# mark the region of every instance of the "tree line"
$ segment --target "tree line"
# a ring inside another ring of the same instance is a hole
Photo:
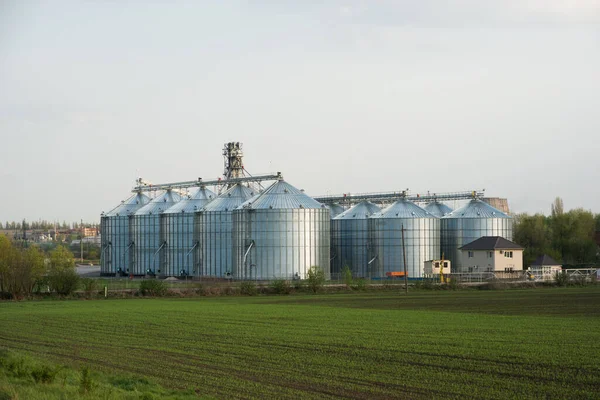
[[[600,231],[600,214],[595,215],[590,211],[579,208],[565,212],[562,198],[556,198],[552,205],[550,217],[542,214],[529,215],[525,213],[516,215],[514,219],[513,241],[524,247],[524,268],[529,267],[534,260],[541,255],[546,254],[567,266],[597,264],[600,260],[599,248],[595,240],[596,231]]]
[[[46,292],[51,291],[63,295],[69,294],[76,289],[79,279],[75,269],[73,254],[63,246],[58,246],[47,254],[36,246],[30,246],[26,248],[15,246],[11,240],[3,235],[0,235],[0,297],[20,298],[36,292]]]
[[[99,225],[95,223],[79,222],[74,222],[68,223],[65,221],[61,222],[44,220],[32,221],[29,222],[24,219],[23,221],[6,221],[4,224],[0,221],[0,229],[9,230],[51,230],[58,229],[62,230],[75,229],[79,229],[83,226],[84,227],[94,227]]]

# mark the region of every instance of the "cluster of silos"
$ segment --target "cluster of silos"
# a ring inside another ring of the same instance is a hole
[[[380,207],[368,201],[363,201],[331,219],[331,273],[332,279],[340,279],[342,270],[347,266],[351,270],[353,277],[369,277],[369,271],[368,267],[370,259],[368,241],[369,237],[367,220],[369,216],[381,211]]]
[[[195,254],[194,264],[196,268],[196,275],[205,277],[222,278],[231,276],[233,263],[232,244],[232,211],[256,194],[252,189],[237,183],[196,213],[195,236],[199,243],[199,250]]]
[[[327,278],[329,278],[330,265],[329,261],[330,251],[330,210],[298,189],[283,180],[279,180],[266,189],[233,211],[233,277],[239,279],[265,280],[278,279],[305,279],[310,268],[316,266],[323,269]]]
[[[459,248],[483,236],[500,236],[508,240],[512,240],[513,236],[513,218],[483,201],[478,199],[473,199],[464,206],[446,215],[441,218],[441,249],[446,259],[452,260],[452,272],[460,272],[462,267],[461,252]]]
[[[424,261],[438,258],[440,254],[440,219],[417,205],[405,199],[401,199],[368,218],[369,242],[369,259],[367,267],[367,271],[370,277],[384,277],[389,273],[399,273],[404,272],[406,259],[406,270],[409,279],[423,277]]]
[[[130,235],[130,220],[135,212],[150,202],[150,198],[141,192],[138,192],[113,209],[101,216],[101,275],[108,275],[128,271],[130,267],[130,260],[129,253],[132,247]]]
[[[216,197],[215,193],[203,187],[199,187],[189,198],[184,198],[162,213],[160,217],[161,230],[160,228],[161,241],[164,245],[160,255],[161,257],[161,275],[172,276],[188,276],[196,274],[198,268],[193,262],[199,258],[196,253],[199,251],[200,243],[194,235],[195,214]]]
[[[165,248],[166,242],[161,238],[160,225],[160,216],[175,204],[181,200],[181,196],[171,190],[166,190],[157,196],[147,204],[135,212],[131,219],[130,230],[132,242],[132,253],[130,273],[136,275],[162,275],[160,253]]]

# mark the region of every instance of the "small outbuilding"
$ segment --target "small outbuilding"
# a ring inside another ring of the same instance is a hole
[[[551,257],[547,255],[544,255],[537,258],[530,266],[529,271],[533,276],[535,280],[552,281],[555,273],[562,271],[562,265],[555,260]]]
[[[424,278],[431,278],[438,277],[441,271],[445,275],[451,274],[451,262],[448,260],[429,260],[424,262]]]
[[[463,266],[459,272],[465,273],[481,272],[504,272],[509,273],[523,270],[523,247],[500,236],[484,236],[469,243],[459,248],[462,253]]]

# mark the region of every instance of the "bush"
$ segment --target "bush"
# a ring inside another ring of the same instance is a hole
[[[32,369],[31,374],[32,377],[36,383],[53,383],[57,375],[61,368],[60,367],[54,368],[44,365],[39,367]]]
[[[251,281],[242,281],[240,285],[240,290],[241,294],[251,296],[258,294],[258,290],[255,282]]]
[[[94,388],[96,386],[91,376],[91,375],[90,371],[88,367],[83,367],[81,372],[80,385],[80,392],[84,394],[90,393]]]
[[[168,289],[166,284],[164,281],[153,279],[147,280],[141,280],[139,287],[139,292],[144,296],[163,296],[167,293]]]
[[[366,280],[361,278],[361,279],[356,280],[352,286],[351,286],[353,290],[359,291],[363,291],[366,290]]]
[[[302,280],[298,279],[294,279],[293,282],[293,287],[295,291],[301,291],[305,288],[305,284]]]
[[[281,279],[272,280],[269,286],[275,294],[290,294],[291,292],[291,287],[289,282],[285,280]]]
[[[70,295],[77,289],[80,279],[74,269],[65,269],[63,270],[55,270],[51,272],[48,276],[48,284],[51,290],[61,295]]]
[[[89,278],[85,278],[80,280],[82,288],[88,296],[91,296],[93,292],[97,291],[98,289],[98,281],[95,279]]]
[[[349,290],[353,282],[352,272],[349,266],[347,264],[342,270],[342,276],[343,282],[346,286]]]
[[[325,274],[322,268],[318,266],[311,266],[307,274],[307,280],[309,288],[311,289],[314,294],[321,290],[324,284],[325,280]]]
[[[415,286],[414,284],[415,289],[428,290],[433,290],[437,288],[436,286],[431,279],[425,279],[415,282]]]
[[[566,271],[562,271],[560,272],[556,272],[553,277],[553,279],[556,285],[559,286],[563,287],[568,285],[569,281],[569,277]]]

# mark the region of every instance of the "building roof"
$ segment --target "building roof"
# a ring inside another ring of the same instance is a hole
[[[250,198],[255,195],[253,190],[239,183],[234,185],[215,199],[205,205],[202,209],[202,211],[214,212],[231,211]]]
[[[278,180],[258,195],[248,200],[238,207],[241,209],[296,209],[300,208],[311,209],[316,209],[325,208],[325,206],[307,195],[303,191],[296,188],[283,180]]]
[[[217,197],[214,192],[201,186],[190,198],[185,198],[180,201],[176,203],[171,207],[165,211],[165,214],[169,214],[190,213],[200,210],[204,206]]]
[[[539,257],[533,262],[532,262],[531,266],[556,266],[561,265],[561,264],[549,256],[544,254],[544,255]]]
[[[484,236],[469,243],[459,248],[462,250],[495,250],[500,249],[505,250],[509,250],[513,249],[522,251],[523,247],[502,237],[498,236]]]
[[[484,218],[513,218],[483,201],[478,199],[473,199],[466,204],[466,205],[443,216],[444,219],[465,218],[475,218],[479,219]]]
[[[427,211],[407,199],[402,198],[392,204],[380,212],[373,214],[370,218],[383,218],[388,219],[401,218],[405,219],[428,218],[438,218]]]
[[[338,220],[345,219],[365,219],[369,216],[380,211],[380,208],[376,205],[368,201],[364,201],[357,204],[351,208],[336,216],[334,219]]]
[[[435,201],[428,204],[424,207],[425,210],[429,212],[433,215],[440,218],[452,212],[453,210],[448,206],[447,205],[437,201]]]

